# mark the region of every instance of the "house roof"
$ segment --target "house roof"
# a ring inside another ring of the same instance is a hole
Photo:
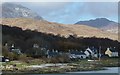
[[[93,52],[96,52],[98,50],[94,47],[90,48]]]
[[[88,50],[86,51],[90,54],[93,54]]]
[[[85,53],[78,51],[73,51],[69,53],[72,53],[70,54],[81,55],[85,55]]]
[[[109,48],[109,50],[113,52],[117,52],[115,48]]]
[[[56,52],[49,51],[48,54],[50,56],[55,56],[59,54],[60,53]]]

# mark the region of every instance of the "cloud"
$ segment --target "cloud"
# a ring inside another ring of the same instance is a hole
[[[103,17],[108,18],[112,20],[116,20],[117,22],[118,16],[118,3],[116,2],[84,2],[79,11],[75,11],[79,14],[80,12],[82,19],[84,17],[85,19],[85,17],[89,19],[90,18]]]
[[[116,1],[116,3],[114,2],[83,2],[85,3],[81,2],[72,2],[74,3],[70,3],[64,6],[64,8],[54,10],[50,11],[45,15],[43,16],[50,21],[54,21],[62,23],[74,23],[81,20],[85,20],[94,19],[99,17],[103,17],[108,18],[111,20],[117,21],[118,11],[118,6]]]
[[[76,18],[77,18],[76,15],[77,15],[76,12],[78,9],[78,7],[81,5],[78,3],[68,3],[68,4],[63,7],[65,8],[60,8],[52,11],[48,13],[46,14],[48,15],[44,15],[44,18],[49,19],[51,21],[55,22],[56,21],[60,23],[71,23],[75,22]],[[77,5],[78,4],[80,5]],[[50,19],[50,17],[51,17],[51,18]]]
[[[71,3],[67,2],[21,2],[23,3],[19,2],[19,4],[23,4],[22,5],[31,9],[41,15],[46,15],[50,13],[52,13],[59,10],[63,9],[69,4]],[[57,13],[56,12],[56,14],[57,14]]]
[[[118,6],[116,1],[116,3],[114,2],[88,2],[84,3],[84,4],[82,8],[84,8],[80,10],[84,12],[84,13],[88,13],[94,16],[111,16],[116,15],[118,11]]]

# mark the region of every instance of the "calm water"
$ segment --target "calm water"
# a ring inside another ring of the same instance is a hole
[[[116,73],[79,73],[75,74],[77,73],[73,73],[71,74],[1,74],[4,75],[120,75],[120,74]]]
[[[70,72],[63,74],[2,74],[5,75],[120,75],[120,73],[118,67],[113,67],[111,68],[107,68],[107,70],[94,71],[90,71],[78,72]]]
[[[5,75],[120,75],[120,74],[116,73],[74,73],[70,74],[2,74]]]

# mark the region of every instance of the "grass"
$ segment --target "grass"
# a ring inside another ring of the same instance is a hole
[[[20,70],[14,70],[10,71],[6,69],[3,69],[4,72],[17,72],[15,73],[19,72],[26,73],[31,73],[31,72],[43,74],[44,73],[63,73],[67,72],[80,71],[88,71],[97,70],[101,70],[105,69],[102,67],[114,67],[118,66],[118,58],[110,58],[106,59],[101,59],[101,61],[90,61],[92,62],[88,61],[86,60],[88,59],[76,61],[75,62],[67,63],[67,66],[66,66],[62,68],[56,66],[56,67],[41,68],[35,69],[31,68],[27,68],[26,66],[35,65],[45,64],[46,62],[40,59],[36,59],[32,60],[28,63],[20,61],[12,61],[7,63],[3,63],[4,66],[11,65],[17,64],[16,65],[16,67]]]
[[[119,61],[118,60],[120,59],[116,58],[110,58],[108,59],[103,59],[99,62],[97,62],[100,66],[107,67],[118,67]]]
[[[74,62],[72,63],[80,64],[82,66],[94,65],[104,67],[118,67],[119,60],[118,62],[119,58],[108,58],[104,59],[106,58],[102,59],[99,61],[91,61],[91,62],[85,59],[86,60],[76,61],[78,62]]]

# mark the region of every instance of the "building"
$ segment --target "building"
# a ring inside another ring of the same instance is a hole
[[[50,58],[58,56],[60,53],[59,54],[58,50],[53,50],[55,49],[51,50],[47,50],[47,54],[46,52],[47,56],[47,58]]]
[[[105,50],[105,55],[108,55],[110,57],[118,57],[118,53],[115,48],[116,47],[112,48],[107,48],[106,52]]]
[[[101,57],[100,49],[98,52],[98,49],[94,47],[89,48],[89,47],[85,50],[84,54],[85,53],[88,58],[97,58]]]
[[[21,50],[18,48],[17,49],[13,43],[12,45],[9,49],[11,53],[12,52],[19,54],[22,54]]]
[[[72,59],[76,59],[77,58],[82,59],[86,59],[87,57],[85,53],[81,51],[72,51],[69,53],[69,57]]]
[[[0,56],[0,62],[9,62],[10,61],[9,58],[3,57],[5,56]]]
[[[91,51],[93,50],[88,47],[85,51],[84,53],[85,53],[87,57],[91,57],[89,56],[93,57],[94,53],[95,52]]]

